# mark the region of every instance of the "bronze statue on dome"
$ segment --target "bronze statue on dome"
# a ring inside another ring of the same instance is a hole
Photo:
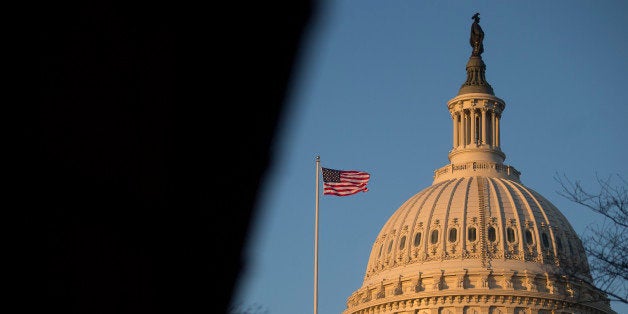
[[[479,13],[475,13],[472,18],[474,21],[471,27],[470,42],[471,47],[473,48],[472,52],[472,56],[480,56],[484,50],[483,45],[484,33],[482,29],[479,24],[480,18]]]

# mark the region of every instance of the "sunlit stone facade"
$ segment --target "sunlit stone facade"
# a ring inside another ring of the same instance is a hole
[[[572,226],[557,208],[537,192],[521,183],[519,170],[503,163],[506,157],[500,148],[500,118],[507,105],[503,100],[494,96],[492,88],[485,79],[485,65],[475,48],[467,66],[467,79],[456,96],[447,103],[453,126],[452,149],[449,153],[449,164],[434,171],[433,183],[404,202],[383,226],[373,245],[362,286],[348,297],[344,314],[362,314],[377,313],[414,314],[527,313],[613,313],[606,297],[594,288],[583,246]]]

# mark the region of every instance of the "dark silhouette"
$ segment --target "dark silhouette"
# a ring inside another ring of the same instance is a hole
[[[12,184],[21,188],[17,210],[42,223],[44,236],[27,248],[47,247],[43,267],[31,268],[46,270],[47,308],[50,312],[77,313],[226,313],[240,274],[247,266],[242,254],[251,221],[255,216],[259,187],[273,158],[271,149],[303,33],[315,13],[312,0],[271,3],[230,4],[226,2],[212,3],[209,7],[158,1],[118,3],[93,1],[79,6],[68,3],[43,4],[39,28],[39,83],[40,103],[32,119],[35,127],[27,133],[34,137],[23,145],[30,149],[19,167],[20,179]]]
[[[474,21],[471,27],[470,38],[470,44],[473,49],[472,52],[472,56],[480,56],[484,50],[483,46],[484,32],[479,24],[480,20],[479,13],[475,13],[472,18]]]

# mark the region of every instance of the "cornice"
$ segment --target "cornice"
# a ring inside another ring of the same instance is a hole
[[[507,291],[493,291],[489,292],[470,291],[466,293],[446,292],[439,294],[420,292],[411,296],[399,295],[372,299],[357,305],[348,307],[342,314],[389,313],[416,313],[422,310],[464,308],[470,308],[483,309],[492,308],[505,309],[512,308],[542,310],[566,310],[580,313],[611,314],[616,313],[607,306],[594,301],[580,301],[574,298],[548,294],[541,292],[519,292],[515,294]]]

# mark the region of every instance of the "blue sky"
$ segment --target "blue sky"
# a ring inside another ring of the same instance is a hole
[[[452,128],[446,102],[455,96],[466,77],[465,66],[471,51],[468,41],[472,14],[480,12],[480,23],[485,33],[483,59],[487,66],[486,77],[497,96],[507,103],[501,122],[501,147],[506,156],[506,163],[520,170],[522,183],[546,197],[562,211],[579,233],[598,217],[557,195],[560,186],[553,178],[558,172],[595,189],[595,178],[618,174],[628,179],[628,123],[628,98],[624,92],[628,89],[628,1],[448,1],[444,0],[416,1],[339,0],[317,2],[317,9],[305,34],[273,152],[273,162],[265,179],[245,254],[246,266],[242,273],[234,303],[242,307],[254,307],[272,314],[312,313],[316,163],[316,156],[321,156],[321,165],[330,168],[371,172],[370,191],[347,197],[320,196],[319,230],[318,309],[320,314],[342,313],[348,296],[361,286],[372,244],[385,222],[403,202],[431,184],[433,171],[449,163],[447,156],[452,144]],[[617,313],[628,313],[628,307],[612,303]]]

